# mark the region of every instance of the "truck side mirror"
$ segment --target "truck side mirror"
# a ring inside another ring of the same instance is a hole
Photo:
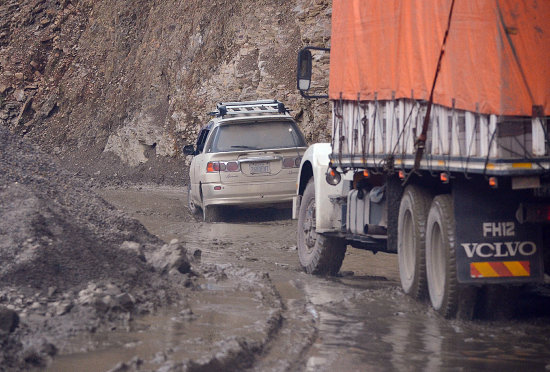
[[[314,98],[328,98],[328,94],[307,94],[306,92],[313,88],[312,91],[318,91],[324,88],[314,85],[312,88],[313,58],[312,50],[323,52],[323,53],[330,52],[329,48],[306,46],[298,52],[297,75],[297,87],[302,97],[309,99]],[[316,53],[316,62],[318,56]]]
[[[186,155],[195,155],[195,150],[193,145],[185,145],[183,148],[183,153]]]
[[[312,54],[310,50],[306,49],[301,49],[298,54],[297,79],[297,86],[298,90],[302,91],[308,91],[311,85],[312,69]]]

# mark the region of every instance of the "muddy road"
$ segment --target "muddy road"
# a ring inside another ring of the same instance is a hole
[[[202,251],[202,263],[221,267],[244,268],[259,273],[259,278],[267,278],[280,304],[277,321],[271,323],[271,328],[262,330],[250,325],[264,310],[253,297],[218,287],[189,299],[196,320],[184,324],[176,320],[177,309],[137,321],[132,336],[120,344],[112,340],[122,336],[117,333],[96,340],[95,353],[82,352],[58,357],[49,370],[68,370],[76,362],[92,371],[98,366],[106,368],[122,358],[137,355],[145,359],[160,349],[183,350],[194,358],[209,351],[223,339],[245,335],[251,339],[261,339],[263,344],[244,356],[252,360],[240,366],[259,371],[275,371],[292,370],[305,371],[504,370],[550,371],[550,292],[548,284],[531,288],[518,298],[521,311],[508,320],[447,321],[435,314],[427,304],[410,300],[400,289],[396,255],[376,254],[349,248],[339,278],[321,278],[304,274],[298,264],[295,239],[296,221],[290,220],[290,211],[259,211],[249,210],[231,211],[225,223],[205,223],[197,221],[187,213],[185,189],[164,187],[114,189],[98,191],[106,200],[140,220],[150,231],[168,242],[176,238],[191,249],[197,248]],[[161,358],[173,358],[178,352],[164,353]]]

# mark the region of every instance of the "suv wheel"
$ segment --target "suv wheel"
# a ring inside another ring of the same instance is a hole
[[[187,189],[188,204],[188,208],[191,214],[195,216],[198,215],[200,209],[195,203],[192,199],[191,192],[191,183],[189,183]]]

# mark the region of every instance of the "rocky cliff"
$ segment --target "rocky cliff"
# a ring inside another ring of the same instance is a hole
[[[59,158],[71,170],[111,182],[123,181],[183,183],[187,180],[185,158],[181,152],[181,145],[194,142],[198,129],[208,121],[207,114],[219,101],[276,98],[286,103],[298,121],[310,143],[330,138],[329,107],[326,100],[307,101],[301,98],[295,87],[295,68],[297,51],[305,45],[330,46],[331,0],[208,0],[179,1],[113,0],[6,0],[0,3],[0,123],[12,132],[28,138]],[[318,66],[329,71],[323,58]]]

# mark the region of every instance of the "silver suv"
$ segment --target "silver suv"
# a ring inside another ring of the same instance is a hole
[[[220,219],[220,206],[227,205],[250,207],[263,207],[273,205],[290,204],[295,193],[298,171],[302,155],[306,148],[306,142],[297,125],[282,102],[275,100],[261,100],[242,102],[225,102],[217,105],[217,110],[211,113],[213,119],[201,129],[195,146],[191,145],[184,146],[184,154],[193,155],[190,170],[190,181],[188,185],[188,193],[189,207],[192,213],[197,214],[202,210],[203,220],[210,222]]]

